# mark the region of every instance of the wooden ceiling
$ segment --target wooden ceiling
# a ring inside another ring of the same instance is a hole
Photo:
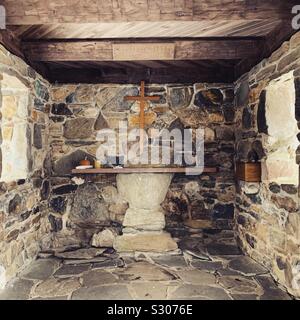
[[[115,82],[120,83],[146,81],[159,83],[170,82],[193,82],[198,81],[221,82],[230,82],[247,70],[278,47],[295,32],[291,27],[291,8],[299,1],[259,0],[137,0],[21,0],[5,0],[0,2],[5,6],[7,17],[7,31],[1,31],[0,40],[8,49],[23,57],[36,69],[52,82]]]

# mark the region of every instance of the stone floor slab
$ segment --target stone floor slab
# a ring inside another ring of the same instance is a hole
[[[37,297],[29,300],[39,300],[43,301],[44,299],[44,301],[51,300],[49,301],[54,300],[68,300],[68,296],[60,296],[56,297],[49,297],[47,298]]]
[[[83,248],[81,249],[76,250],[61,252],[56,252],[55,255],[56,257],[64,259],[82,259],[80,260],[88,259],[92,259],[102,254],[105,250],[106,249],[92,248]]]
[[[273,290],[277,290],[279,289],[276,283],[272,277],[268,274],[269,275],[260,275],[255,277],[256,281],[260,284],[265,291],[268,290],[272,289]]]
[[[74,276],[78,276],[82,274],[83,272],[87,271],[90,267],[90,265],[88,264],[85,264],[81,265],[63,265],[54,273],[54,277],[59,277],[64,278]]]
[[[128,267],[123,270],[119,271],[116,271],[116,274],[122,279],[128,281],[166,281],[175,279],[174,275],[159,267],[155,265],[151,264],[147,262],[137,262],[137,263],[129,265]]]
[[[232,298],[235,300],[242,301],[257,300],[259,299],[259,295],[249,294],[231,294]]]
[[[79,281],[77,278],[59,279],[53,278],[51,278],[38,284],[33,293],[33,297],[39,297],[43,298],[63,296],[67,296],[77,289],[81,286]]]
[[[92,268],[95,269],[103,269],[116,268],[120,268],[124,267],[125,264],[123,260],[121,259],[111,259],[101,262],[97,262],[92,264]]]
[[[247,276],[265,274],[268,272],[264,267],[259,264],[249,257],[245,256],[241,256],[234,259],[229,262],[228,267],[233,270],[237,271]]]
[[[200,285],[196,285],[184,284],[178,288],[171,294],[170,298],[172,299],[183,298],[190,299],[190,297],[203,297],[207,299],[218,300],[231,300],[230,296],[227,294],[225,290],[220,287],[216,287]]]
[[[262,293],[262,289],[253,278],[240,276],[223,276],[218,279],[218,281],[222,287],[226,288],[229,292],[233,294],[236,293],[253,294],[257,294]]]
[[[196,248],[197,249],[188,249],[184,250],[185,253],[193,257],[197,258],[201,260],[208,261],[212,260],[211,259],[206,253],[204,250]]]
[[[0,290],[0,300],[27,300],[29,297],[30,292],[32,287],[34,283],[33,281],[25,279],[15,279],[15,280],[8,284],[8,285],[4,290]]]
[[[132,300],[132,298],[130,294],[126,285],[112,285],[110,286],[95,286],[87,288],[81,288],[75,291],[72,295],[72,300]]]
[[[88,271],[83,274],[83,286],[86,287],[90,287],[116,283],[121,281],[117,278],[117,277],[106,271],[102,270],[90,270],[92,271]]]
[[[21,273],[20,277],[22,278],[36,280],[45,280],[50,277],[59,266],[61,262],[56,259],[38,259],[33,262]]]
[[[237,245],[230,245],[218,243],[214,243],[214,242],[207,245],[207,250],[209,255],[215,255],[219,256],[226,255],[241,255],[242,253],[240,249],[239,249]]]
[[[162,284],[155,282],[142,282],[138,283],[133,283],[129,286],[133,289],[135,299],[142,300],[166,300],[167,298],[168,289],[168,285]]]
[[[187,283],[205,285],[215,285],[216,283],[216,277],[212,274],[204,271],[198,270],[189,270],[187,271],[177,271],[176,274],[181,278],[183,282]]]
[[[287,293],[283,291],[278,288],[279,289],[270,289],[265,291],[263,295],[261,295],[260,300],[292,300],[292,299]]]
[[[213,273],[223,268],[223,266],[222,262],[216,261],[202,261],[198,259],[193,259],[190,263],[192,267],[202,270],[211,272]]]
[[[160,265],[171,268],[187,268],[188,266],[183,256],[163,255],[164,256],[154,257],[152,258],[154,262]]]

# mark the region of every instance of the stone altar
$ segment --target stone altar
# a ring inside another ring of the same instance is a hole
[[[117,185],[119,192],[124,199],[129,203],[129,207],[126,212],[123,224],[123,235],[117,237],[114,243],[114,248],[119,252],[144,251],[151,252],[164,252],[176,250],[178,248],[176,243],[169,234],[163,230],[165,226],[165,218],[163,210],[160,205],[164,200],[171,182],[173,175],[172,173],[132,173],[128,174],[117,174]]]

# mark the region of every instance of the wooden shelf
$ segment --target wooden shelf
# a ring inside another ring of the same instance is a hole
[[[114,169],[114,168],[84,169],[73,169],[72,172],[74,174],[107,174],[130,173],[186,173],[186,171],[188,171],[192,173],[196,173],[200,170],[198,168],[190,167],[164,167],[166,168],[161,167],[153,168],[146,167],[144,168],[141,167],[137,168],[118,168]],[[215,167],[205,167],[203,171],[203,173],[215,173],[217,172],[217,168]]]

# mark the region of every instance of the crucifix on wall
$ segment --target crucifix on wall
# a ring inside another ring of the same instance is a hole
[[[145,110],[147,106],[147,102],[150,101],[159,101],[160,97],[158,96],[145,96],[145,83],[146,82],[142,81],[141,82],[140,96],[126,96],[125,99],[127,101],[137,101],[140,103],[139,118],[140,138],[140,152],[142,152],[143,146],[144,137],[145,119]]]

